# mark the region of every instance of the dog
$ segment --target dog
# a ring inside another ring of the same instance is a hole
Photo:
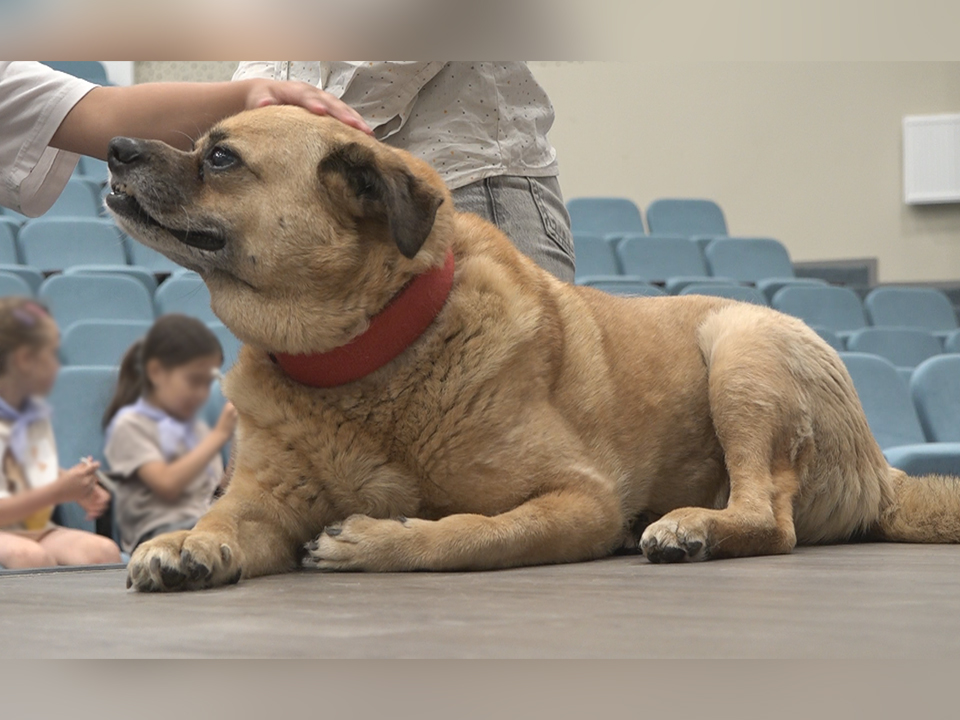
[[[184,153],[157,141],[116,138],[110,143],[108,207],[124,232],[204,277],[213,311],[245,343],[223,386],[240,417],[230,489],[191,530],[163,535],[138,546],[129,563],[127,585],[141,591],[202,589],[309,566],[331,571],[462,571],[593,560],[621,551],[640,552],[655,563],[788,553],[798,544],[836,543],[858,539],[927,542],[960,541],[960,493],[954,478],[913,479],[888,465],[868,426],[850,377],[837,353],[803,323],[768,308],[701,296],[624,298],[561,282],[524,257],[498,229],[475,215],[458,213],[443,182],[428,164],[331,119],[289,107],[269,107],[228,117]]]

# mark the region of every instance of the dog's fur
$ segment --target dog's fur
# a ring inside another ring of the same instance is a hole
[[[203,588],[297,568],[304,559],[326,570],[467,570],[586,560],[637,547],[653,562],[787,553],[798,543],[826,543],[865,538],[939,543],[960,541],[960,493],[953,478],[910,479],[888,466],[867,424],[848,373],[836,353],[802,322],[768,309],[706,296],[624,299],[560,282],[521,255],[495,227],[475,216],[457,212],[440,177],[427,164],[327,118],[292,108],[266,108],[226,119],[187,154],[157,142],[114,140],[124,161],[111,160],[113,193],[107,201],[125,231],[205,277],[214,311],[245,345],[224,386],[240,417],[234,475],[228,491],[191,531],[163,535],[138,547],[129,564],[129,582],[140,591]],[[322,352],[346,344],[414,276],[442,263],[449,247],[457,259],[454,287],[444,308],[426,333],[395,360],[361,380],[333,389],[314,389],[287,379],[268,354]]]

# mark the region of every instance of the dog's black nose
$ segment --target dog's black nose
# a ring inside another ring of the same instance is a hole
[[[128,166],[139,162],[143,156],[143,146],[140,140],[124,137],[115,137],[109,142],[107,159],[109,170],[114,171],[124,166]]]

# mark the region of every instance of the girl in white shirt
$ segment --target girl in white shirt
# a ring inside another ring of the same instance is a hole
[[[43,306],[27,298],[8,297],[0,300],[0,565],[9,568],[28,568],[61,565],[82,565],[120,562],[119,548],[112,540],[92,533],[59,527],[50,521],[54,505],[76,500],[93,519],[103,513],[109,504],[109,494],[97,484],[98,462],[83,462],[68,470],[60,469],[50,419],[50,411],[43,399],[51,390],[58,372],[59,330]]]
[[[226,403],[214,428],[209,428],[199,415],[224,358],[217,337],[199,319],[172,313],[158,319],[144,339],[132,345],[122,360],[116,393],[105,414],[106,441],[104,454],[112,472],[121,478],[117,488],[117,515],[123,549],[130,552],[140,543],[162,533],[191,528],[209,508],[217,491],[227,484],[220,453],[232,435],[238,415],[232,404]]]

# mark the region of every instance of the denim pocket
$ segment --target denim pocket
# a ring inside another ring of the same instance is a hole
[[[538,178],[527,177],[526,179],[535,205],[540,215],[545,232],[554,244],[572,260],[574,256],[572,236],[568,228],[557,215],[556,211],[552,209],[544,194],[545,190]]]

